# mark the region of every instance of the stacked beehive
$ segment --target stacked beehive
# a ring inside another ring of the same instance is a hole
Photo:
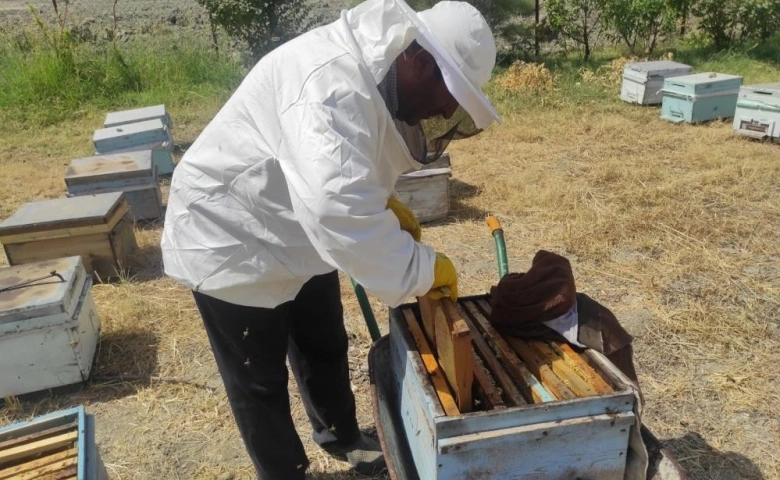
[[[0,225],[0,239],[10,266],[0,269],[0,341],[6,352],[0,367],[0,398],[79,383],[88,379],[100,331],[100,323],[91,295],[92,280],[104,281],[118,277],[128,268],[129,258],[136,245],[134,222],[139,219],[152,220],[162,217],[161,191],[158,182],[158,166],[171,169],[170,153],[173,143],[170,118],[162,105],[107,114],[104,127],[97,131],[93,140],[100,155],[72,160],[64,179],[69,194],[63,197],[26,203]],[[107,128],[125,135],[108,136]]]
[[[113,154],[138,151],[151,151],[154,165],[159,175],[168,175],[173,172],[174,166],[172,155],[174,144],[172,133],[173,123],[164,105],[157,105],[148,107],[108,113],[105,119],[103,128],[94,131],[93,142],[97,154]]]
[[[27,203],[0,225],[0,238],[10,265],[60,258],[77,255],[82,257],[86,271],[101,281],[119,276],[128,266],[129,256],[136,246],[133,224],[137,220],[157,220],[163,216],[162,196],[159,184],[159,175],[172,173],[173,167],[171,152],[173,148],[172,122],[163,104],[131,110],[107,113],[103,128],[96,130],[92,139],[97,155],[72,160],[64,176],[67,197]]]
[[[578,478],[623,479],[629,448],[629,434],[636,429],[636,393],[629,380],[601,355],[593,351],[576,352],[565,343],[521,340],[500,335],[488,322],[491,311],[488,296],[464,297],[456,303],[446,299],[437,302],[421,297],[416,304],[402,305],[391,313],[391,361],[398,392],[397,406],[419,478],[470,478],[482,475],[486,478]]]

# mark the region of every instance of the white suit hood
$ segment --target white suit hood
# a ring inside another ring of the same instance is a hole
[[[394,307],[411,297],[427,293],[433,282],[434,251],[400,229],[395,215],[384,207],[400,173],[421,167],[411,157],[377,89],[395,59],[420,34],[405,5],[397,0],[370,0],[351,10],[343,12],[340,19],[288,42],[261,59],[183,157],[173,175],[162,241],[165,273],[190,288],[235,304],[270,308],[293,299],[308,278],[338,269],[345,272],[384,302]]]

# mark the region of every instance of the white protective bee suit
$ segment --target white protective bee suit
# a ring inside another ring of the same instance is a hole
[[[481,16],[472,32],[455,31],[439,15],[417,15],[402,0],[370,0],[342,14],[340,19],[286,43],[261,59],[178,164],[173,175],[162,242],[165,273],[191,289],[234,304],[270,309],[294,298],[308,278],[338,269],[349,275],[384,302],[394,307],[412,296],[426,294],[433,282],[434,251],[399,229],[398,220],[385,206],[399,175],[421,167],[411,156],[376,87],[396,58],[415,40],[435,57],[450,91],[480,129],[499,118],[479,89],[488,81],[495,61],[495,44]]]

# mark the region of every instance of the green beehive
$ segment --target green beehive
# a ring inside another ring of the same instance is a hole
[[[686,122],[691,123],[704,122],[720,118],[724,119],[733,117],[735,112],[740,87],[742,83],[742,76],[710,72],[696,74],[669,78],[664,81],[661,118],[676,123]]]

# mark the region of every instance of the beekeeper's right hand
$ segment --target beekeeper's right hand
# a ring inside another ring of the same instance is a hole
[[[435,300],[448,296],[455,302],[458,298],[457,275],[455,268],[452,262],[445,254],[437,252],[434,267],[434,282],[427,296]]]
[[[399,222],[401,229],[409,233],[415,241],[419,242],[421,239],[421,227],[413,212],[396,197],[392,194],[387,201],[386,208],[391,210],[396,216]]]

